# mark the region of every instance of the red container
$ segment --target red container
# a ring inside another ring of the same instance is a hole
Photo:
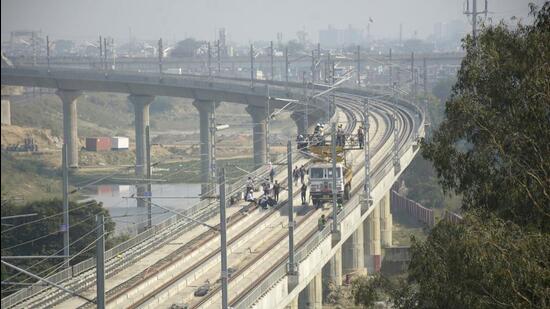
[[[86,149],[89,151],[109,151],[111,148],[112,143],[110,137],[93,137],[89,138],[86,138]]]

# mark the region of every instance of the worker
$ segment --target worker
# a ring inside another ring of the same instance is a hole
[[[269,174],[270,180],[272,182],[273,182],[275,174],[275,171],[273,167],[272,166]]]
[[[294,185],[297,185],[298,184],[298,180],[300,176],[300,173],[297,166],[296,165],[293,171]]]
[[[273,186],[273,193],[275,201],[277,201],[278,203],[280,190],[280,185],[277,180],[276,180]]]
[[[325,216],[326,215],[322,214],[318,221],[318,226],[319,230],[322,230],[325,226],[327,221]]]
[[[304,183],[303,182],[301,189],[301,196],[302,204],[305,205],[307,204],[307,185]]]
[[[302,185],[305,181],[305,178],[306,170],[304,166],[305,165],[302,165],[299,170],[299,173]]]
[[[263,209],[267,209],[268,205],[268,198],[265,194],[261,196],[258,201],[259,206]]]
[[[251,202],[255,202],[255,200],[253,196],[253,190],[249,190],[246,195],[245,197],[245,201]]]
[[[362,126],[361,128],[360,126],[357,132],[357,135],[360,149],[363,149],[364,141],[364,134]]]
[[[254,185],[253,181],[251,177],[248,177],[246,184],[246,190],[245,194],[249,192],[249,191],[253,191]]]

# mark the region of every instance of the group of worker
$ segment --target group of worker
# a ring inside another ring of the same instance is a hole
[[[279,195],[282,188],[281,187],[277,180],[274,180],[275,172],[274,167],[270,166],[269,178],[264,179],[264,180],[261,184],[263,194],[257,199],[254,198],[254,181],[252,177],[248,177],[246,185],[245,201],[257,203],[261,207],[266,210],[268,206],[274,206],[278,203],[279,199]]]

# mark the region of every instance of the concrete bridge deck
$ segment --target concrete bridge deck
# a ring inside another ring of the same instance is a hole
[[[382,100],[373,100],[372,116],[378,124],[371,127],[375,149],[371,158],[372,171],[372,207],[365,206],[360,195],[363,180],[361,152],[355,153],[356,167],[353,190],[356,194],[345,206],[339,217],[339,230],[331,233],[330,228],[314,234],[320,213],[330,214],[331,209],[307,210],[296,232],[299,254],[299,275],[289,275],[282,271],[280,261],[288,252],[288,245],[285,245],[287,231],[284,227],[284,208],[265,219],[265,224],[255,226],[245,236],[243,241],[236,244],[230,256],[230,265],[248,265],[244,271],[230,283],[230,301],[233,307],[244,308],[252,306],[265,308],[282,307],[296,302],[298,293],[313,283],[313,288],[307,288],[308,298],[317,304],[319,297],[318,288],[322,268],[331,261],[336,264],[331,268],[337,267],[338,254],[341,268],[343,250],[354,267],[374,271],[380,255],[380,208],[386,209],[387,195],[394,180],[410,162],[417,150],[415,142],[417,136],[423,136],[423,119],[418,108],[402,100],[392,104]],[[86,90],[136,93],[143,96],[149,96],[167,93],[177,96],[201,97],[207,100],[224,100],[225,95],[239,103],[261,106],[266,101],[265,90],[261,93],[237,80],[233,83],[177,78],[169,82],[146,75],[132,76],[117,73],[110,76],[102,76],[99,72],[53,71],[47,72],[28,69],[2,69],[2,84],[59,88],[66,87],[72,91]],[[162,290],[143,301],[144,297],[137,287],[118,298],[122,302],[114,301],[117,307],[131,307],[133,303],[145,307],[167,306],[181,297],[193,301],[189,296],[195,285],[207,279],[214,283],[219,275],[216,270],[219,261],[215,258],[194,270],[201,273],[192,276],[192,280],[175,289],[172,283],[170,289]],[[160,249],[129,264],[111,278],[107,288],[116,286],[131,274],[131,270],[150,266],[163,257],[168,256],[174,247],[180,247],[195,235],[200,235],[203,231],[195,226]],[[364,91],[355,89],[341,89],[338,103],[341,109],[354,112],[360,120],[361,109],[356,100],[369,94]],[[44,291],[17,303],[17,307],[49,307],[56,303],[47,300]],[[189,251],[183,259],[198,259],[216,250],[216,236],[198,249]],[[263,214],[255,210],[249,216],[230,228],[230,237],[240,229],[248,227]],[[197,307],[219,307],[219,298],[215,291],[193,304]],[[273,84],[275,93],[283,98],[295,98],[289,90]],[[369,230],[367,245],[373,247],[366,256],[363,243],[363,221]],[[394,142],[398,143],[397,152],[399,164],[395,164],[392,153]],[[77,304],[70,298],[67,303],[57,303],[61,307],[72,307]],[[154,285],[168,281],[166,275],[155,278]],[[252,254],[242,255],[245,248],[257,248]],[[345,241],[352,242],[353,250],[343,249]],[[142,291],[150,291],[152,286],[141,286]],[[236,209],[228,208],[229,215],[236,214]],[[361,262],[360,256],[368,257],[368,262]],[[216,222],[212,215],[203,218]],[[376,229],[378,233],[378,247],[376,248]],[[243,255],[252,259],[242,261]],[[262,260],[255,260],[261,252]],[[93,288],[84,292],[93,294]],[[3,299],[2,306],[10,304]],[[377,213],[378,226],[374,223]],[[78,278],[72,278],[72,282],[78,282]],[[308,161],[304,157],[300,164]],[[285,177],[283,171],[278,177]]]

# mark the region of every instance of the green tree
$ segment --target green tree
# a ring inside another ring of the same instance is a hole
[[[173,57],[191,57],[195,56],[197,51],[205,42],[203,41],[199,41],[193,38],[188,38],[181,41],[179,41],[174,49],[172,50],[170,55]]]
[[[550,53],[550,2],[546,2],[538,12],[531,6],[535,20],[532,25],[519,25],[511,29],[503,23],[483,29],[475,45],[470,36],[463,41],[467,52],[451,94],[446,104],[445,119],[430,141],[423,143],[422,150],[424,156],[433,162],[444,189],[463,195],[462,206],[466,214],[464,220],[458,224],[441,222],[433,229],[425,242],[412,241],[408,283],[404,289],[387,286],[395,308],[549,308],[550,301],[550,191]]]
[[[63,234],[59,229],[63,221],[62,210],[62,201],[57,199],[32,202],[22,205],[18,205],[8,202],[2,205],[1,212],[2,217],[15,215],[36,213],[36,216],[6,220],[2,220],[1,245],[2,255],[42,255],[63,254]],[[70,232],[71,256],[76,256],[69,262],[73,265],[95,255],[94,246],[89,246],[97,239],[95,216],[102,213],[105,217],[106,247],[109,248],[125,238],[113,237],[112,233],[116,225],[110,217],[108,212],[101,204],[94,201],[88,201],[81,203],[71,202],[69,206],[71,227]],[[17,265],[32,272],[44,275],[49,274],[61,260],[57,259],[34,260],[16,260]],[[28,279],[25,275],[19,274],[15,271],[2,267],[1,277],[3,281],[8,277],[12,281],[19,281]],[[9,288],[2,288],[2,296],[14,291]]]
[[[526,232],[519,226],[509,221],[505,221],[493,215],[476,213],[467,216],[461,224],[452,224],[442,221],[432,230],[426,242],[413,242],[411,262],[409,266],[409,281],[413,283],[407,290],[391,288],[392,298],[397,308],[411,308],[412,303],[417,308],[548,308],[550,304],[550,294],[548,290],[550,283],[550,234],[534,231]]]
[[[530,225],[548,232],[550,228],[550,130],[550,21],[550,5],[548,1],[539,12],[533,25],[518,24],[516,28],[511,29],[503,23],[485,28],[478,38],[477,47],[469,36],[464,40],[467,53],[463,61],[451,96],[446,105],[446,118],[429,142],[423,144],[422,152],[425,157],[433,162],[445,190],[452,190],[463,196],[463,209],[485,209],[495,213],[500,217],[511,220],[523,226]]]

